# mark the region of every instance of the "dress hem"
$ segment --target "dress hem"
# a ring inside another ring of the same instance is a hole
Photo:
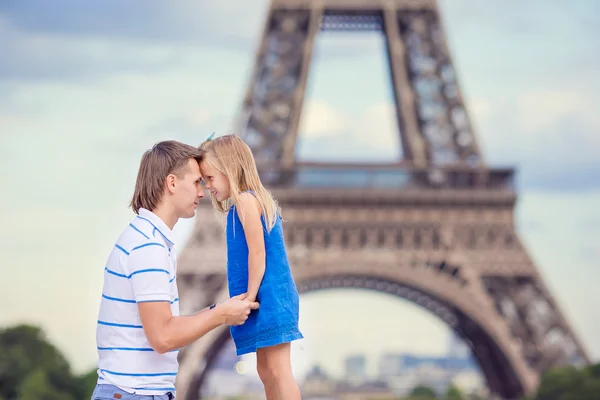
[[[259,341],[255,345],[251,346],[247,346],[243,348],[236,349],[236,355],[239,356],[250,353],[256,352],[257,349],[267,347],[271,347],[279,344],[288,343],[292,341],[303,339],[304,337],[301,332],[296,332],[267,340]]]

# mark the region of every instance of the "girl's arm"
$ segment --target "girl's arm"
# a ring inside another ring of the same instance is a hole
[[[238,206],[239,211],[238,216],[239,216],[243,226],[248,247],[248,283],[247,300],[254,302],[264,275],[266,264],[266,254],[264,240],[263,226],[261,222],[261,209],[257,199],[251,193],[242,193],[240,196],[240,203]]]

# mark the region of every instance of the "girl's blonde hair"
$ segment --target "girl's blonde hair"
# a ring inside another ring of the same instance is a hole
[[[281,211],[276,201],[268,190],[264,188],[260,179],[252,152],[248,145],[241,139],[234,135],[227,135],[208,140],[201,144],[199,148],[204,152],[201,162],[205,163],[225,175],[229,181],[231,197],[221,202],[211,196],[214,207],[223,213],[228,212],[232,205],[240,205],[240,194],[247,191],[252,191],[259,202],[266,224],[268,232],[276,224],[277,216]]]

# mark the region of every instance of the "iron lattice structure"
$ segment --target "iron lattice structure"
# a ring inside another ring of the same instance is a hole
[[[503,398],[512,399],[535,389],[541,372],[555,365],[589,363],[586,353],[561,312],[516,233],[514,225],[515,194],[512,169],[492,169],[485,164],[463,100],[435,0],[271,0],[251,80],[243,102],[239,130],[254,152],[262,179],[277,198],[284,211],[286,241],[295,279],[301,292],[340,287],[361,288],[386,292],[412,301],[441,318],[468,343],[492,391]],[[404,160],[393,164],[349,164],[299,163],[295,156],[299,124],[315,36],[322,30],[378,30],[384,34]],[[224,232],[207,201],[198,208],[197,227],[180,257],[178,277],[182,312],[190,312],[227,298]],[[213,331],[181,352],[178,391],[183,399],[196,400],[211,364],[230,336],[227,327]]]

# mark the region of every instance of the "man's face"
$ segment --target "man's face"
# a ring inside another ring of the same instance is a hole
[[[186,167],[180,178],[176,178],[176,183],[173,192],[173,204],[179,218],[190,218],[194,216],[196,208],[200,199],[204,197],[204,190],[201,184],[201,175],[198,163],[195,159],[189,159]]]
[[[224,201],[230,197],[230,186],[229,181],[225,175],[213,168],[206,162],[201,162],[200,167],[202,174],[205,187],[217,201]]]

